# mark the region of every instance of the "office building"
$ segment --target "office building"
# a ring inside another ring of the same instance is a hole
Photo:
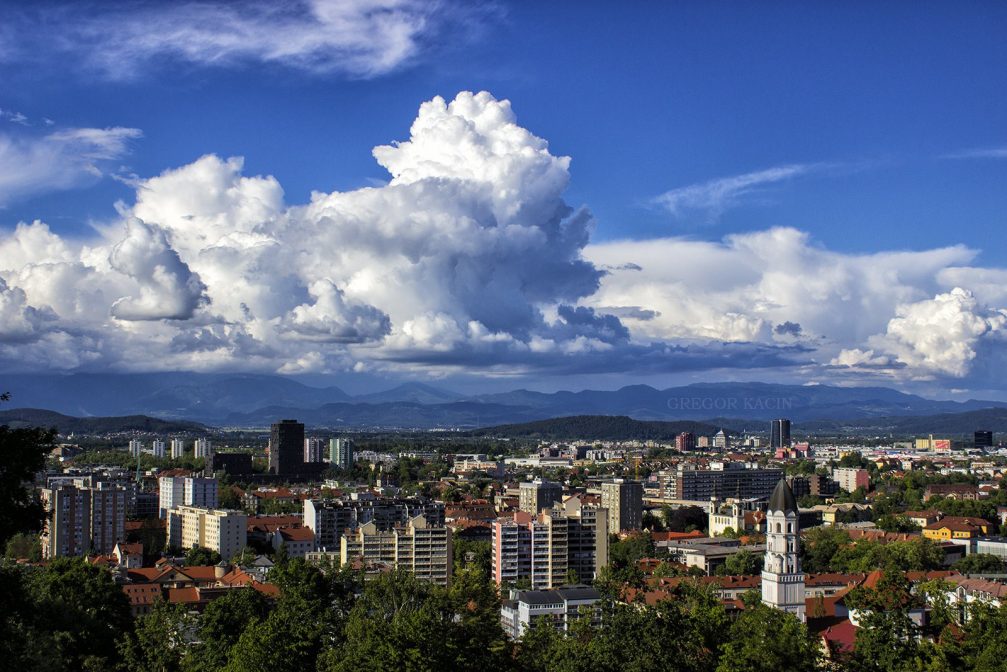
[[[544,618],[561,632],[568,632],[575,621],[585,616],[585,609],[596,625],[601,625],[601,612],[598,604],[602,597],[596,589],[583,585],[571,585],[549,590],[512,591],[512,598],[501,603],[501,623],[506,634],[513,639],[519,639],[534,622]]]
[[[974,432],[974,447],[978,449],[988,449],[994,447],[993,438],[993,432],[986,430],[978,430]]]
[[[791,421],[788,419],[776,419],[771,422],[770,448],[773,449],[790,446],[791,441]]]
[[[354,460],[354,445],[352,440],[347,438],[332,438],[329,442],[329,460],[332,465],[345,470],[349,469],[353,466]]]
[[[556,503],[561,502],[563,490],[561,484],[539,479],[529,482],[522,482],[519,486],[519,509],[533,515],[551,507]]]
[[[375,568],[404,569],[413,573],[416,578],[440,585],[449,585],[453,565],[453,543],[452,533],[445,525],[431,526],[422,514],[411,519],[403,526],[397,526],[390,530],[381,530],[373,521],[343,535],[340,542],[340,563],[344,565],[355,562],[361,562],[365,569]]]
[[[730,441],[725,429],[721,429],[713,436],[713,446],[716,450],[725,451],[729,448]]]
[[[185,452],[185,441],[179,438],[173,438],[170,443],[171,459],[178,459],[183,457]]]
[[[186,550],[192,548],[205,548],[218,553],[225,559],[230,559],[242,551],[247,544],[247,515],[238,511],[187,506],[178,506],[167,512],[169,546]]]
[[[47,516],[41,540],[44,558],[111,553],[117,543],[124,541],[127,493],[125,489],[105,482],[98,482],[91,486],[86,485],[83,479],[53,479],[48,488],[42,489],[41,496]]]
[[[583,506],[578,498],[573,497],[565,503],[533,515],[525,511],[515,511],[511,517],[498,519],[493,524],[492,573],[497,584],[513,584],[526,578],[534,589],[549,589],[566,584],[572,570],[580,581],[593,581],[608,561],[608,511],[603,508]]]
[[[143,451],[143,445],[141,441],[135,439],[129,441],[129,451],[130,455],[134,457],[138,457]]]
[[[805,578],[801,569],[799,553],[800,543],[800,531],[796,499],[785,480],[781,477],[770,498],[767,513],[766,549],[763,568],[761,589],[763,604],[794,614],[802,622],[806,622],[805,603]]]
[[[269,472],[275,474],[296,474],[303,472],[304,460],[304,425],[294,420],[286,419],[272,425],[269,447]]]
[[[304,456],[303,458],[305,463],[319,463],[323,461],[324,447],[323,439],[315,437],[309,437],[304,439]]]
[[[159,501],[160,517],[165,518],[168,510],[180,506],[192,506],[215,509],[218,505],[218,481],[214,478],[176,477],[160,477],[159,482]]]
[[[194,440],[194,458],[203,458],[207,460],[213,456],[213,450],[211,441],[204,438]]]
[[[628,530],[636,530],[641,529],[643,508],[642,504],[643,494],[643,486],[641,482],[621,479],[615,479],[614,481],[602,483],[601,488],[601,506],[608,510],[608,528],[612,533]]]
[[[688,452],[696,449],[696,438],[694,433],[690,432],[683,432],[676,435],[675,442],[676,450],[680,452]]]
[[[739,499],[767,499],[778,481],[783,475],[783,470],[775,468],[747,468],[745,463],[732,462],[712,463],[710,469],[703,470],[697,469],[692,464],[680,464],[677,469],[659,472],[658,476],[661,487],[661,497],[668,499],[701,502],[705,505],[713,497],[721,498],[732,497]]]

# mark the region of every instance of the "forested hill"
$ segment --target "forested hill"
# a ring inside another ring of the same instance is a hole
[[[682,432],[692,432],[698,435],[713,435],[722,428],[711,424],[692,421],[639,421],[626,416],[580,415],[516,424],[510,424],[484,428],[470,432],[475,436],[488,436],[521,438],[593,440],[673,440],[676,435]],[[730,435],[732,428],[724,428]]]
[[[200,423],[185,421],[169,421],[142,415],[135,415],[116,417],[89,417],[81,418],[64,415],[56,412],[42,409],[23,408],[0,411],[0,425],[8,425],[14,428],[25,427],[36,427],[55,428],[62,434],[78,433],[83,434],[108,434],[135,431],[163,434],[177,432],[205,432],[208,428]]]

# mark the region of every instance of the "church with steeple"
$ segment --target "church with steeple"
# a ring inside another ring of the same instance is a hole
[[[762,600],[764,604],[795,614],[802,622],[806,622],[805,603],[805,577],[800,567],[799,550],[799,522],[798,507],[793,493],[785,479],[781,478],[770,498],[767,512],[766,549],[762,578]]]

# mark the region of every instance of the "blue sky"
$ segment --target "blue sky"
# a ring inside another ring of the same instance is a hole
[[[569,206],[590,208],[589,241],[559,252],[571,268],[521,281],[543,284],[512,312],[543,315],[488,329],[524,352],[541,338],[557,345],[557,357],[594,353],[568,370],[550,361],[479,350],[468,326],[476,312],[446,309],[459,280],[445,281],[449,294],[422,317],[446,314],[469,336],[390,346],[411,316],[368,295],[359,270],[333,279],[337,306],[324,310],[306,275],[292,291],[303,300],[270,315],[273,324],[288,324],[298,304],[316,312],[389,316],[373,330],[340,331],[316,351],[253,336],[274,353],[251,361],[232,341],[233,316],[209,314],[223,302],[173,224],[145,220],[144,235],[180,265],[177,280],[207,286],[165,312],[146,310],[136,324],[66,314],[32,287],[27,267],[56,261],[39,253],[0,266],[0,275],[24,326],[0,339],[0,356],[49,368],[137,368],[111,355],[123,345],[95,345],[92,330],[120,326],[130,342],[175,342],[173,367],[280,369],[277,360],[298,356],[305,363],[284,373],[384,381],[402,379],[484,380],[488,366],[496,385],[553,387],[738,378],[880,382],[942,394],[1001,393],[992,373],[1001,359],[1002,259],[1007,219],[1007,46],[1002,38],[1007,9],[1002,3],[639,3],[502,3],[474,9],[463,3],[359,2],[289,4],[278,17],[251,3],[0,6],[0,171],[0,245],[19,222],[41,221],[92,269],[96,262],[77,248],[113,249],[132,215],[144,181],[205,156],[244,157],[241,176],[273,176],[282,187],[284,208],[307,204],[312,191],[346,193],[387,183],[390,174],[371,154],[373,147],[407,139],[421,102],[482,90],[511,103],[517,126],[548,142],[549,155],[573,159],[556,195]],[[786,255],[789,276],[820,281],[825,263],[837,277],[809,295],[782,287],[769,271],[774,244]],[[123,261],[114,288],[101,286],[109,303],[115,291],[160,300],[143,287],[145,274]],[[193,328],[220,340],[229,357],[182,357]],[[846,329],[796,302],[835,301],[834,312],[864,325]],[[577,258],[585,258],[605,275],[563,290]],[[700,267],[680,274],[656,272],[656,263],[688,254]],[[606,271],[659,248],[665,251],[640,273]],[[581,327],[556,312],[563,304],[594,312]],[[662,301],[653,297],[684,292],[710,309]],[[695,353],[654,367],[655,350]],[[594,334],[607,314],[628,330]],[[31,181],[16,177],[27,156],[37,157]],[[78,130],[132,129],[98,140]],[[89,356],[52,355],[56,341],[62,349],[86,348]],[[660,314],[644,320],[627,317],[632,307]],[[784,321],[802,325],[799,334],[777,331]],[[152,203],[147,217],[171,217]],[[416,282],[415,268],[394,281]],[[876,277],[886,264],[896,277]],[[725,357],[723,348],[752,351]]]

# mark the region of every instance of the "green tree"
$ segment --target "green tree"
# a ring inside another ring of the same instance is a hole
[[[183,656],[186,650],[186,635],[193,626],[191,618],[182,605],[171,604],[161,601],[147,614],[137,619],[134,630],[123,633],[118,645],[119,653],[129,672],[181,672]]]
[[[877,527],[887,532],[917,532],[920,528],[904,515],[892,514],[887,514],[879,517],[875,522]]]
[[[492,553],[492,542],[484,541],[468,540],[460,537],[456,532],[453,539],[453,564],[455,573],[473,564],[488,575],[491,569]]]
[[[729,638],[721,648],[721,658],[715,672],[776,672],[780,670],[791,670],[797,672],[811,672],[818,667],[818,647],[809,634],[805,625],[792,615],[764,605],[756,600],[746,604],[746,608],[731,627]]]
[[[27,625],[40,637],[44,638],[43,646],[57,669],[75,670],[86,669],[108,669],[118,657],[116,641],[120,634],[133,628],[128,600],[120,587],[114,583],[108,571],[85,563],[82,559],[56,558],[43,567],[32,568],[24,574],[26,591],[30,598],[32,622]]]
[[[828,526],[823,526],[806,531],[802,541],[803,560],[802,564],[806,571],[815,573],[826,572],[834,569],[833,559],[839,551],[851,543],[849,534],[840,528]]]
[[[918,629],[909,616],[909,611],[918,604],[919,598],[913,595],[908,581],[902,571],[885,571],[874,587],[858,586],[847,595],[846,602],[849,607],[858,611],[859,619],[855,651],[849,667],[855,672],[901,672],[915,669],[920,650]]]
[[[191,649],[185,661],[186,672],[214,672],[225,668],[228,664],[231,651],[245,629],[254,626],[266,619],[272,607],[271,601],[258,591],[251,588],[243,588],[229,591],[223,596],[209,603],[201,616],[198,632],[199,643]]]
[[[407,572],[398,571],[375,578],[366,584],[362,596],[351,611],[346,622],[344,642],[325,651],[319,663],[319,670],[326,672],[349,670],[402,670],[408,672],[422,670],[479,670],[502,669],[508,666],[509,648],[499,623],[499,604],[495,589],[476,568],[467,568],[457,578],[450,590],[419,580]]]
[[[979,553],[968,555],[955,563],[954,569],[963,574],[983,574],[1002,573],[1004,570],[1004,563],[997,555]]]
[[[274,672],[291,672],[315,668],[323,643],[333,641],[338,633],[337,610],[333,610],[333,593],[331,581],[317,568],[307,564],[301,559],[295,559],[271,569],[270,578],[279,588],[282,594],[275,607],[265,619],[257,622],[244,629],[230,654],[227,668],[228,672],[255,672],[259,670],[270,670]]]
[[[730,575],[755,575],[761,573],[763,564],[763,555],[754,553],[743,549],[727,558],[723,566],[725,574]]]
[[[38,428],[23,428],[13,429],[7,425],[0,425],[0,544],[6,545],[8,539],[19,532],[28,533],[41,531],[44,513],[43,506],[31,484],[36,474],[44,468],[46,456],[54,447],[55,431]]]
[[[185,561],[186,566],[204,566],[215,565],[221,562],[222,559],[219,553],[206,548],[196,547],[190,549],[186,552]]]
[[[42,551],[40,539],[37,534],[32,534],[20,532],[11,537],[7,542],[5,552],[5,557],[12,560],[25,559],[31,562],[38,562],[42,560]]]

